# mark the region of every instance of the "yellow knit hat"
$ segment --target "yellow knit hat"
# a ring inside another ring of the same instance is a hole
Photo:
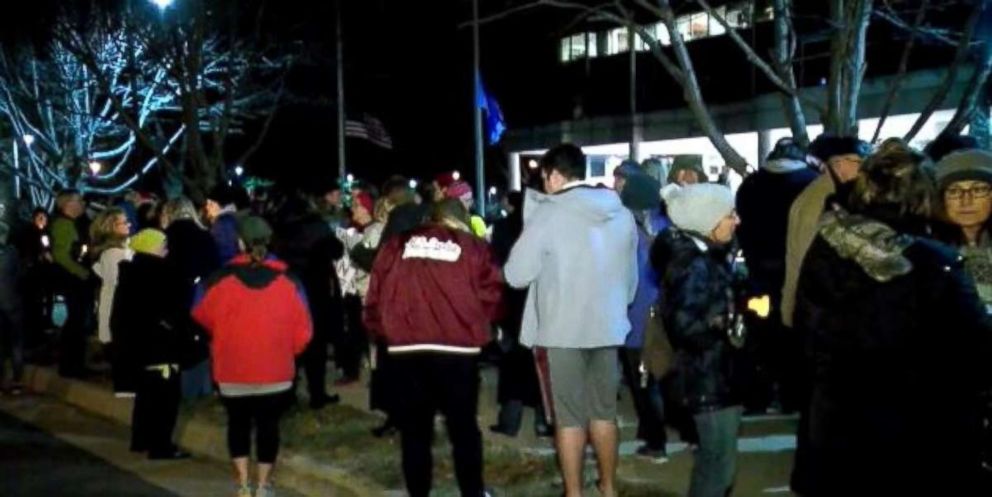
[[[158,229],[147,228],[140,231],[129,239],[129,247],[137,253],[141,253],[155,255],[161,254],[166,242],[166,234]]]

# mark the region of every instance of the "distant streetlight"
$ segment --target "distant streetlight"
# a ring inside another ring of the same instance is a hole
[[[497,195],[498,191],[498,190],[496,186],[492,186],[489,191],[489,193],[492,197],[493,196]]]
[[[33,135],[29,134],[25,134],[22,138],[26,146],[31,147],[35,140],[35,138]]]
[[[243,175],[244,171],[244,168],[241,166],[236,166],[234,170],[235,174],[239,177]]]
[[[88,165],[91,172],[94,176],[98,174],[99,174],[102,168],[102,164],[98,161],[91,161]]]
[[[416,189],[418,185],[418,181],[414,179],[412,179],[409,181],[409,185],[410,189]]]
[[[152,3],[156,5],[159,9],[163,11],[169,7],[174,3],[174,0],[150,0]]]
[[[531,159],[528,163],[528,168],[533,170],[538,168],[538,162],[535,160]]]
[[[352,174],[348,174],[346,177],[348,183],[353,183],[354,181],[354,177]]]
[[[452,179],[455,181],[459,181],[461,177],[460,172],[458,171],[454,171],[452,174]]]

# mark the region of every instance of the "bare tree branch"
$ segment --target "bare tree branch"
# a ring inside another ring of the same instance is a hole
[[[878,140],[882,129],[897,95],[900,90],[907,75],[909,59],[915,45],[918,35],[918,31],[924,20],[929,4],[929,0],[922,0],[915,16],[910,32],[910,36],[905,45],[901,56],[895,79],[890,84],[889,89],[881,110],[878,124],[872,138],[871,142],[875,144]]]
[[[910,142],[919,132],[932,115],[942,104],[957,78],[961,66],[966,60],[970,51],[971,43],[977,28],[978,22],[989,0],[976,0],[966,22],[963,38],[957,47],[953,61],[946,71],[944,79],[911,128],[904,137],[905,141]]]

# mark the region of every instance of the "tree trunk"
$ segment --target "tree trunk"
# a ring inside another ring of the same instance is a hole
[[[895,78],[891,83],[885,100],[881,110],[878,124],[872,138],[871,143],[876,143],[880,137],[881,131],[890,112],[891,108],[907,74],[909,59],[916,42],[918,31],[924,20],[929,4],[929,0],[922,0],[913,22],[910,33],[910,37],[905,44]]]
[[[798,90],[793,65],[795,34],[791,20],[791,0],[773,0],[775,33],[775,41],[774,50],[776,69],[781,79],[789,86]],[[805,114],[798,95],[791,95],[783,93],[781,97],[786,116],[794,141],[804,146],[809,144]]]
[[[831,42],[831,55],[830,78],[828,90],[828,116],[824,120],[827,132],[843,136],[858,136],[857,106],[865,69],[865,53],[866,35],[872,9],[872,0],[830,0],[830,16],[835,27]]]
[[[703,132],[724,159],[726,165],[742,176],[746,176],[748,163],[729,143],[714,121],[705,103],[695,72],[694,66],[681,34],[677,31],[674,13],[668,0],[660,0],[662,19],[668,31],[674,53],[682,74],[683,94],[690,110],[697,120],[700,127]]]

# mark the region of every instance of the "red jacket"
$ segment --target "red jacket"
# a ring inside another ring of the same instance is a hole
[[[215,381],[221,383],[263,384],[293,381],[295,374],[295,357],[303,351],[312,336],[312,326],[305,295],[301,285],[286,275],[287,264],[276,260],[268,260],[259,266],[251,266],[247,256],[237,256],[198,288],[198,297],[192,313],[194,319],[207,330],[211,337],[212,368]]]
[[[491,340],[490,324],[496,317],[502,293],[502,278],[488,245],[470,233],[434,226],[426,226],[393,238],[380,249],[374,264],[364,310],[364,322],[370,333],[385,341],[392,353],[425,350],[459,353],[474,353]]]

